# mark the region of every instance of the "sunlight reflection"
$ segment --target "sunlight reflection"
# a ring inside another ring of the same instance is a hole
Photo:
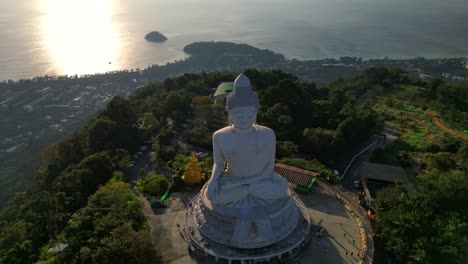
[[[108,71],[119,68],[115,61],[120,50],[116,28],[112,21],[112,1],[108,0],[43,0],[41,8],[44,13],[43,28],[44,39],[57,68],[58,74],[65,74],[69,75],[102,72]]]

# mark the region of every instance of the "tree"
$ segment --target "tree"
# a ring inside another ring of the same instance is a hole
[[[117,130],[117,123],[108,119],[102,118],[98,118],[91,123],[88,128],[86,142],[86,152],[90,154],[112,148],[113,147],[111,139],[114,137],[114,134]]]
[[[297,131],[294,127],[294,121],[292,117],[290,112],[287,107],[281,104],[276,104],[267,108],[259,113],[259,118],[260,122],[273,129],[278,139],[283,140],[289,139],[293,139],[297,138]]]
[[[179,123],[182,123],[188,116],[191,110],[191,102],[189,98],[185,93],[177,91],[170,91],[165,98],[164,103],[162,107],[163,111],[163,116],[169,117]]]
[[[203,147],[211,147],[212,141],[211,143],[212,132],[210,132],[208,128],[204,126],[196,126],[190,130],[188,137],[189,142],[195,145]]]
[[[440,86],[444,83],[442,79],[438,78],[435,78],[429,82],[428,89],[428,94],[429,98],[434,99],[437,97],[437,91]]]
[[[373,205],[377,213],[376,221],[380,231],[378,235],[379,239],[385,243],[385,248],[390,254],[391,262],[400,263],[464,263],[468,255],[468,232],[466,204],[468,199],[463,193],[468,193],[468,183],[465,176],[461,173],[435,173],[418,175],[418,191],[409,196],[403,187],[399,186],[383,190],[378,193]]]
[[[300,128],[304,128],[311,124],[312,119],[309,113],[312,109],[312,95],[306,91],[303,86],[300,85],[299,82],[288,79],[280,80],[277,85],[271,86],[265,89],[260,92],[260,102],[263,107],[267,107],[279,104],[286,107],[294,121],[295,125]]]
[[[136,114],[133,109],[129,101],[124,98],[120,96],[114,96],[108,104],[105,111],[104,110],[104,115],[110,119],[118,124],[125,126],[132,126],[136,121]]]
[[[330,92],[329,99],[330,103],[334,106],[337,111],[340,111],[342,107],[346,104],[347,100],[347,99],[343,90],[341,89],[335,89]]]
[[[111,158],[112,156],[112,161],[113,167],[117,167],[116,168],[121,170],[126,169],[131,159],[131,157],[129,153],[126,149],[118,149],[113,152],[112,153]]]
[[[145,226],[145,219],[141,211],[143,205],[133,194],[128,184],[120,181],[111,181],[99,189],[95,194],[91,196],[86,206],[74,214],[64,231],[69,246],[59,256],[58,262],[63,263],[145,263],[151,262],[160,263],[161,259],[154,250],[148,230]],[[54,257],[44,252],[40,259],[43,261],[53,260]]]
[[[99,247],[95,250],[81,250],[81,253],[84,253],[83,259],[90,259],[94,263],[122,264],[133,263],[162,263],[161,257],[157,255],[152,244],[150,235],[146,230],[136,231],[132,228],[131,222],[126,224],[119,226],[111,231],[109,235],[105,236],[101,241]]]
[[[277,158],[285,157],[289,157],[292,155],[297,153],[298,151],[298,147],[294,142],[290,141],[277,141],[276,148],[276,154]]]
[[[455,168],[455,160],[451,157],[450,153],[444,152],[439,152],[435,154],[426,154],[426,164],[427,162],[429,168],[431,169],[435,169],[439,171],[447,171]]]
[[[325,100],[316,100],[312,102],[312,108],[313,110],[309,113],[311,117],[311,123],[312,127],[318,127],[330,129],[335,129],[339,122],[339,117],[338,113],[333,105],[329,101]],[[337,122],[334,120],[338,120]]]
[[[114,171],[112,177],[115,181],[126,181],[127,179],[126,175],[121,171]]]
[[[148,138],[155,135],[157,132],[161,127],[161,122],[155,118],[154,114],[150,112],[148,112],[144,114],[142,120],[141,118],[141,123],[139,128],[144,138]]]
[[[163,175],[154,175],[148,177],[144,179],[143,186],[143,191],[147,194],[154,196],[160,196],[166,192],[168,188],[169,184],[169,183]]]
[[[465,170],[468,170],[468,141],[465,141],[461,147],[459,149],[457,153],[457,155],[461,161],[462,164]]]
[[[189,162],[190,160],[190,156],[181,154],[177,154],[174,159],[170,162],[171,167],[175,169],[177,171],[183,170]]]
[[[322,160],[332,160],[335,158],[342,143],[342,135],[338,134],[334,131],[320,128],[306,128],[303,133],[304,138],[303,142],[300,146],[302,150]]]
[[[368,138],[373,132],[378,130],[382,127],[383,123],[378,116],[376,112],[371,109],[367,109],[350,107],[344,110],[340,113],[348,117],[338,125],[337,132],[342,133],[344,138],[347,143],[356,143],[364,140]]]

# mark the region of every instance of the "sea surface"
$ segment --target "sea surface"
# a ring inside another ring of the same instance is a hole
[[[430,57],[455,57],[468,56],[468,0],[266,0],[40,0],[0,0],[0,80],[27,78],[45,75],[61,75],[88,74],[125,69],[144,68],[153,64],[160,64],[185,58],[182,48],[189,43],[197,41],[226,41],[249,44],[282,53],[288,58],[313,59],[329,57],[352,56],[367,58],[411,58],[419,56]],[[145,33],[156,30],[168,37],[165,43],[151,43],[144,40]]]

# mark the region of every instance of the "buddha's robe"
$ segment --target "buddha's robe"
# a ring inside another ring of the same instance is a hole
[[[220,176],[215,198],[211,200],[212,203],[231,207],[249,207],[269,204],[276,200],[289,195],[288,183],[284,178],[273,172],[275,161],[275,147],[276,142],[274,132],[269,128],[257,125],[254,125],[253,132],[245,134],[236,133],[232,127],[226,127],[214,133],[213,138],[213,145],[214,163],[222,166],[226,160],[228,165],[227,171]]]

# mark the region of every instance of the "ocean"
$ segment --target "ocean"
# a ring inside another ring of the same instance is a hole
[[[185,45],[197,41],[226,41],[249,44],[264,49],[269,49],[284,54],[287,58],[316,59],[329,57],[352,56],[367,58],[461,57],[468,56],[468,1],[463,0],[244,0],[25,0],[0,0],[0,81],[10,79],[15,80],[45,75],[79,75],[126,69],[144,68],[153,64],[162,64],[183,59],[187,56],[182,50]],[[149,31],[159,31],[169,39],[163,43],[150,43],[143,38]]]

